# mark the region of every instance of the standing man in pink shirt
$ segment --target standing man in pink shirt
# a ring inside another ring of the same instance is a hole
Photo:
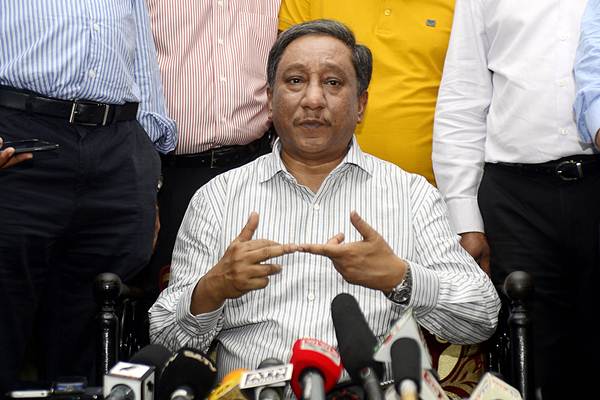
[[[147,0],[168,110],[178,127],[178,142],[174,151],[162,157],[163,184],[159,196],[159,203],[161,228],[150,268],[153,278],[168,269],[177,233],[190,199],[197,189],[217,175],[246,163],[271,150],[266,89],[266,64],[268,52],[277,35],[277,20],[281,0],[207,0],[197,1],[185,0],[175,8],[169,1]]]

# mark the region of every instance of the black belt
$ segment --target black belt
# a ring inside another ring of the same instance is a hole
[[[600,155],[577,155],[565,157],[557,160],[536,164],[496,162],[498,163],[486,163],[486,167],[497,167],[530,174],[542,175],[554,177],[562,181],[576,181],[588,176],[596,174],[600,172]]]
[[[105,104],[79,100],[70,101],[45,97],[32,92],[18,90],[10,87],[0,86],[0,106],[27,112],[32,114],[36,114],[64,119],[73,124],[89,126],[106,126],[118,121],[124,121],[136,119],[138,103],[127,103],[120,105]]]
[[[233,145],[221,147],[194,154],[176,155],[172,153],[161,155],[163,165],[175,167],[195,167],[218,168],[229,168],[241,165],[259,156],[271,152],[271,135],[268,131],[259,139],[245,145]]]

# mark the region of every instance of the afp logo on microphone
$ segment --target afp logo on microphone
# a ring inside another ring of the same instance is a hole
[[[276,366],[264,368],[252,371],[244,372],[241,377],[240,388],[243,389],[265,386],[269,386],[288,381],[291,379],[293,368],[293,364],[285,364]]]

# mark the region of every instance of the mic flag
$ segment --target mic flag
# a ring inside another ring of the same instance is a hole
[[[307,386],[313,394],[312,397],[318,398],[322,397],[323,391],[326,392],[335,386],[341,374],[342,368],[340,356],[336,350],[332,346],[317,339],[309,338],[295,340],[292,350],[292,355],[290,361],[293,365],[291,385],[293,391],[298,398],[304,398],[303,393]]]

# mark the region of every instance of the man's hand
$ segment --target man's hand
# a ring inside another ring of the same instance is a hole
[[[14,155],[15,149],[10,147],[0,151],[0,169],[7,168],[18,163],[32,158],[33,157],[32,153],[23,153]],[[3,141],[0,137],[0,147],[2,147]]]
[[[460,244],[475,260],[486,274],[490,275],[490,249],[485,234],[481,232],[467,232],[461,234]]]
[[[324,244],[300,244],[300,251],[326,256],[332,260],[334,266],[347,282],[382,291],[388,293],[403,280],[407,266],[406,262],[397,257],[381,235],[359,216],[357,212],[353,211],[350,216],[351,223],[363,237],[362,241],[344,244],[344,233],[338,233]]]
[[[595,143],[597,148],[600,149],[600,128],[596,133],[595,139]]]
[[[259,219],[258,214],[253,212],[238,236],[229,246],[220,260],[205,276],[200,279],[195,288],[191,308],[191,312],[195,315],[212,311],[220,307],[226,299],[237,298],[253,290],[265,288],[269,283],[269,276],[279,273],[282,268],[279,264],[262,263],[270,259],[298,251],[298,246],[293,244],[282,244],[266,239],[253,240],[252,238],[258,225]]]

